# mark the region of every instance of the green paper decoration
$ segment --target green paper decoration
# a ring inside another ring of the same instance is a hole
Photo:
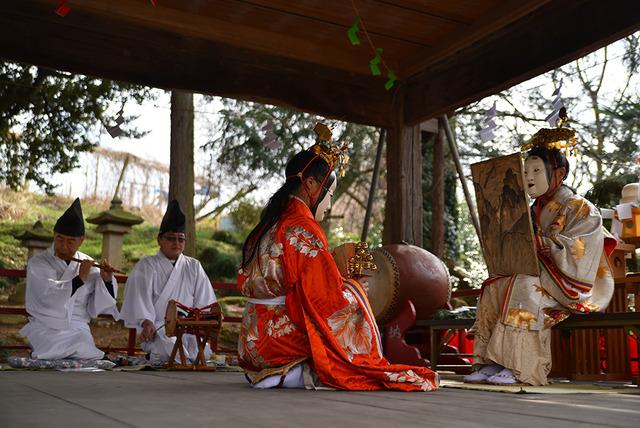
[[[394,85],[396,80],[397,80],[397,77],[394,71],[390,70],[388,74],[388,79],[386,83],[385,84],[385,88],[386,90],[390,90]]]
[[[348,36],[349,39],[352,45],[360,45],[360,41],[357,34],[360,30],[359,28],[359,24],[361,20],[360,17],[357,17],[347,32]]]
[[[381,61],[381,55],[384,49],[380,48],[376,48],[376,54],[372,60],[370,62],[370,67],[371,71],[374,76],[378,76],[382,74],[378,65]]]
[[[385,63],[383,62],[381,57],[383,50],[382,48],[375,48],[368,36],[366,29],[363,26],[363,30],[368,39],[371,46],[375,51],[375,56],[370,61],[370,68],[372,75],[379,76],[382,74],[380,69],[379,64],[382,63],[387,72],[387,80],[384,86],[387,91],[393,88],[397,80],[397,76],[394,71],[389,69]],[[348,37],[352,45],[360,45],[360,40],[358,36],[360,29],[359,25],[362,22],[361,17],[357,15],[351,26],[347,32]],[[357,14],[358,12],[354,5],[354,10]]]

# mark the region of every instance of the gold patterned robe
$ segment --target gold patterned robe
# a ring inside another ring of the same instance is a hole
[[[565,319],[572,312],[585,313],[595,311],[604,311],[613,294],[613,281],[604,249],[605,236],[599,211],[587,200],[573,193],[569,188],[562,186],[536,216],[536,242],[540,272],[540,276],[517,275],[493,277],[485,282],[478,305],[477,318],[472,331],[475,335],[474,346],[474,362],[485,364],[494,362],[512,370],[519,381],[535,385],[547,384],[547,376],[551,368],[550,327]]]

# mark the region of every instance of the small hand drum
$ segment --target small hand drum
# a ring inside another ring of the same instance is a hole
[[[204,350],[207,342],[211,340],[213,349],[217,346],[217,341],[222,323],[222,314],[218,302],[203,308],[190,308],[174,300],[169,300],[165,316],[165,332],[168,337],[177,337],[169,361],[168,368],[179,369],[206,370],[212,369],[207,366],[204,355]],[[192,365],[187,364],[185,353],[182,344],[182,337],[185,333],[195,335],[198,346],[198,354]],[[175,356],[179,353],[181,364],[175,364]]]

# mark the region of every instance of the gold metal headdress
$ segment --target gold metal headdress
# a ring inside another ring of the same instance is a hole
[[[577,141],[574,130],[570,128],[562,127],[569,120],[564,106],[560,111],[557,128],[545,128],[541,129],[526,143],[521,147],[521,151],[528,151],[536,147],[544,147],[548,149],[565,149],[567,154],[569,153],[569,149],[577,145]],[[575,149],[572,150],[575,154]]]
[[[364,242],[357,242],[355,248],[355,254],[348,259],[347,272],[349,278],[359,277],[365,275],[369,275],[377,270],[377,268],[372,255],[369,251],[368,243]]]
[[[346,144],[340,147],[331,143],[331,140],[333,135],[331,129],[326,125],[322,123],[317,123],[314,128],[314,132],[316,133],[318,142],[309,149],[326,161],[331,168],[337,167],[338,173],[341,177],[345,175],[346,170],[349,160]]]

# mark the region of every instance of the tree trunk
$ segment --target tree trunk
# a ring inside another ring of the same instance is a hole
[[[171,97],[171,142],[170,165],[169,194],[169,201],[176,198],[186,217],[185,233],[186,238],[185,255],[194,256],[196,246],[195,237],[194,194],[194,119],[193,94],[179,91],[173,91]]]

